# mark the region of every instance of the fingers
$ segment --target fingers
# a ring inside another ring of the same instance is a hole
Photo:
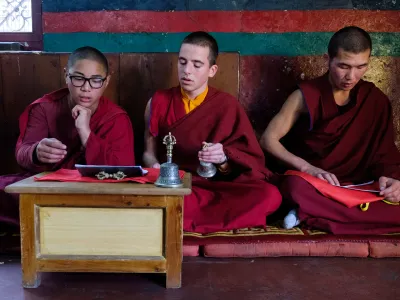
[[[215,144],[203,142],[202,144],[203,144],[203,148],[202,151],[207,152],[219,151],[223,150],[223,148],[222,144],[218,143]],[[204,147],[206,144],[207,146],[208,147]]]
[[[389,197],[385,197],[385,200],[395,203],[399,203],[400,201],[399,196],[387,196]]]
[[[225,153],[224,153],[222,144],[218,143],[214,144],[203,142],[203,148],[198,154],[199,160],[218,164],[221,163],[226,160],[226,158]]]
[[[382,196],[386,199],[393,202],[399,202],[400,198],[400,193],[399,186],[397,185],[390,185],[390,186],[381,191],[380,194]]]
[[[380,189],[381,189],[380,195],[385,197],[383,198],[389,201],[396,203],[400,202],[400,181],[390,178],[383,176],[379,178]]]
[[[54,163],[58,162],[64,158],[67,153],[66,148],[66,146],[56,139],[52,138],[53,139],[43,139],[38,145],[36,149],[36,155],[39,161],[45,163]]]
[[[329,174],[334,183],[334,185],[340,186],[340,183],[336,176],[333,174]]]
[[[62,160],[65,157],[62,155],[57,155],[45,153],[41,153],[40,155],[38,152],[37,157],[38,155],[38,160],[44,163],[56,163]]]
[[[224,155],[202,156],[200,156],[199,154],[199,160],[206,162],[210,162],[212,163],[219,164],[226,160]]]
[[[160,164],[158,163],[156,163],[152,165],[152,168],[160,169]]]
[[[75,119],[81,114],[83,113],[89,115],[91,115],[91,110],[85,107],[78,105],[74,105],[76,106],[72,109],[71,113],[72,111],[72,117]]]
[[[390,180],[388,177],[383,176],[379,178],[379,185],[381,190],[383,190],[387,187]]]
[[[399,190],[395,190],[391,187],[389,187],[389,188],[382,191],[381,191],[380,195],[383,195],[385,200],[396,203],[400,202],[400,192]]]
[[[337,178],[334,174],[328,173],[318,173],[316,177],[323,180],[328,182],[329,184],[337,186],[340,186],[340,184]]]
[[[322,173],[319,173],[319,175],[318,173],[316,177],[322,180],[327,181],[324,177]]]
[[[48,138],[50,139],[46,139],[42,140],[44,145],[48,147],[54,148],[62,150],[66,150],[67,147],[63,143],[58,140],[54,138]]]
[[[37,149],[38,151],[51,154],[62,155],[66,155],[67,153],[66,149],[66,145],[63,144],[59,141],[55,139],[44,139],[38,144]]]

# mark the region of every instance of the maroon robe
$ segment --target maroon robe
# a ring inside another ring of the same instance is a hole
[[[65,88],[46,95],[29,105],[19,119],[20,133],[16,147],[16,160],[27,173],[0,177],[0,220],[12,224],[18,224],[18,206],[17,197],[5,194],[4,187],[33,174],[45,171],[53,171],[61,168],[74,169],[74,164],[113,165],[135,165],[134,153],[133,132],[129,117],[125,111],[104,97],[100,98],[99,104],[95,112],[91,117],[90,122],[91,133],[88,138],[86,148],[82,146],[68,103],[69,90]],[[43,138],[56,138],[67,146],[67,156],[57,164],[42,164],[34,160],[33,154],[37,145]]]
[[[371,180],[379,180],[380,175],[400,179],[400,154],[394,143],[394,131],[391,105],[387,97],[372,83],[361,80],[353,89],[350,94],[350,103],[343,107],[339,107],[334,100],[332,89],[327,74],[316,79],[299,84],[309,111],[309,116],[300,120],[295,125],[292,132],[288,135],[290,143],[286,146],[288,150],[307,161],[313,165],[336,175],[341,184],[349,182],[363,182]],[[359,207],[349,208],[323,196],[311,185],[302,178],[292,176],[288,176],[281,186],[281,191],[284,198],[298,205],[300,219],[309,227],[328,231],[337,234],[362,234],[400,232],[400,206],[390,205],[380,201],[371,204],[367,212],[362,212]]]
[[[174,148],[173,161],[178,164],[179,168],[192,173],[193,178],[191,195],[184,197],[184,231],[203,233],[266,225],[266,217],[277,209],[281,202],[281,195],[276,187],[266,182],[273,174],[265,168],[263,153],[254,134],[252,127],[245,112],[235,98],[228,94],[216,90],[210,87],[207,95],[202,104],[188,114],[184,110],[180,88],[176,87],[168,90],[159,91],[152,97],[149,129],[151,134],[158,137],[158,146],[157,150],[158,158],[161,163],[166,161],[166,149],[162,142],[162,138],[170,132],[176,137],[177,143]],[[221,143],[228,158],[232,172],[228,175],[217,174],[213,179],[205,179],[197,175],[196,170],[199,164],[198,153],[202,146],[203,141],[214,143]]]

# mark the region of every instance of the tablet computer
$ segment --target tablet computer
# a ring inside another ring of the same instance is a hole
[[[89,177],[94,177],[99,173],[103,171],[104,172],[109,174],[113,174],[118,172],[122,172],[128,177],[136,177],[143,176],[148,173],[148,171],[143,169],[141,166],[120,166],[98,165],[87,165],[75,164],[75,167],[79,172],[82,176]]]

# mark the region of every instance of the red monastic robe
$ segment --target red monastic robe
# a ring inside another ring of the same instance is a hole
[[[21,115],[19,120],[20,132],[16,147],[16,158],[20,166],[28,172],[24,174],[0,176],[0,220],[10,224],[18,225],[18,201],[17,197],[5,194],[4,187],[33,174],[45,171],[53,171],[61,168],[74,169],[74,164],[113,165],[135,165],[134,152],[133,131],[129,117],[126,112],[105,97],[101,97],[97,110],[91,117],[90,123],[91,133],[87,142],[86,148],[82,146],[68,103],[67,98],[69,91],[65,88],[46,95],[30,104]],[[37,145],[43,138],[56,138],[67,146],[67,156],[57,164],[39,164],[33,160],[33,153]]]
[[[400,179],[400,154],[394,143],[394,131],[391,105],[387,97],[372,83],[361,80],[351,92],[351,100],[345,107],[339,107],[335,102],[328,76],[325,75],[316,79],[302,83],[300,87],[309,111],[309,118],[302,119],[294,126],[294,130],[288,135],[289,139],[288,150],[316,166],[336,175],[341,183],[354,183],[372,180],[379,180],[380,175]],[[281,190],[283,197],[299,206],[299,218],[309,227],[328,231],[337,234],[372,234],[379,233],[400,232],[400,206],[390,205],[380,201],[370,204],[368,211],[364,212],[357,207],[349,208],[324,196],[305,180],[296,176],[288,176],[281,185]]]
[[[184,231],[203,233],[266,225],[266,217],[277,209],[281,202],[281,196],[277,188],[266,182],[273,174],[265,168],[263,153],[254,134],[252,127],[245,112],[235,98],[228,94],[216,90],[210,87],[207,95],[202,104],[188,114],[185,113],[180,87],[159,91],[152,97],[151,112],[149,128],[150,134],[158,137],[158,158],[161,163],[166,161],[166,149],[162,142],[162,138],[170,132],[176,137],[177,143],[174,148],[173,160],[180,168],[193,174],[192,194],[184,198]],[[198,153],[201,149],[203,141],[214,143],[221,143],[228,158],[232,172],[228,175],[217,174],[213,179],[205,179],[197,175],[196,170],[199,164]]]

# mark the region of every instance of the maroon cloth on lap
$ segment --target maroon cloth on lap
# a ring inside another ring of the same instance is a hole
[[[206,98],[202,104],[188,114],[185,114],[180,87],[159,91],[152,97],[150,124],[150,133],[154,136],[158,136],[158,147],[157,152],[161,163],[166,161],[166,149],[162,142],[162,138],[170,132],[176,137],[177,143],[174,148],[173,161],[178,164],[180,169],[193,173],[192,195],[185,196],[184,205],[184,230],[202,233],[266,225],[266,217],[277,209],[282,201],[278,188],[264,181],[272,177],[272,173],[264,167],[264,156],[246,114],[236,99],[230,95],[216,90],[210,87]],[[229,159],[229,163],[233,171],[230,175],[216,175],[213,179],[209,180],[197,176],[196,170],[199,164],[198,153],[202,146],[203,141],[223,144],[225,152]]]
[[[16,174],[10,175],[0,176],[0,226],[5,225],[19,226],[19,199],[18,194],[9,194],[4,191],[5,187],[11,184],[24,179],[31,175],[27,173],[25,174]]]
[[[400,179],[400,154],[394,143],[394,135],[392,109],[388,98],[372,83],[361,80],[351,92],[349,105],[341,108],[336,105],[327,74],[316,79],[302,83],[300,87],[309,111],[309,118],[301,118],[288,136],[288,150],[312,164],[336,175],[341,183],[350,182],[356,183],[372,180],[379,180],[380,175]],[[366,234],[400,232],[400,206],[390,205],[380,201],[370,204],[368,211],[364,212],[357,207],[349,208],[323,196],[312,186],[303,179],[292,176],[288,176],[280,187],[285,200],[293,202],[297,205],[300,219],[309,227],[327,231],[337,234]]]
[[[358,207],[348,208],[342,204],[335,201],[324,196],[315,189],[312,185],[302,178],[297,176],[286,176],[283,181],[280,187],[281,192],[284,199],[290,201],[294,205],[299,205],[298,211],[300,220],[309,228],[317,229],[337,234],[380,234],[400,232],[400,206],[387,204],[382,201],[370,203],[368,211],[363,211]]]

